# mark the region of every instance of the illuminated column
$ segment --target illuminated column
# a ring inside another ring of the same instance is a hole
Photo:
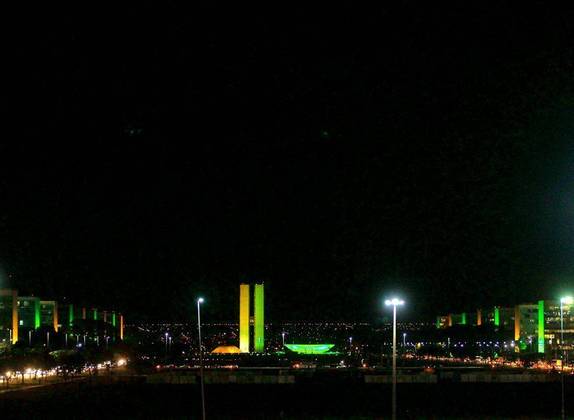
[[[448,314],[447,317],[447,323],[448,327],[452,327],[452,314]]]
[[[437,316],[436,323],[436,328],[439,329],[440,329],[441,325],[441,316]]]
[[[264,342],[264,284],[255,284],[254,297],[254,352],[264,352],[265,347]]]
[[[538,353],[545,353],[545,337],[544,339],[545,331],[545,326],[544,305],[544,301],[539,299],[538,304]]]
[[[482,311],[481,309],[477,309],[477,326],[481,326],[482,324]]]
[[[54,301],[53,306],[53,327],[55,332],[58,332],[59,321],[58,318],[58,306],[57,302]]]
[[[107,323],[107,311],[103,311],[103,322]]]
[[[514,324],[514,338],[516,341],[520,340],[521,326],[521,315],[520,306],[516,304],[515,308],[514,319],[515,317]]]
[[[85,320],[86,318],[86,308],[84,307],[82,307],[82,319]]]
[[[34,321],[35,325],[35,329],[36,329],[40,328],[41,324],[41,316],[40,301],[37,297],[35,301],[34,302],[35,309],[34,307],[35,318]]]
[[[73,326],[74,318],[74,309],[73,304],[69,304],[68,323],[71,328]]]
[[[18,294],[16,290],[12,290],[12,344],[13,344],[17,343],[18,339],[18,331],[19,327],[18,316],[18,301],[17,296]]]
[[[114,310],[112,313],[112,326],[114,326],[115,328],[116,324],[116,314]]]
[[[461,323],[462,325],[466,325],[467,321],[466,323],[466,313],[463,312],[461,315]]]
[[[94,308],[93,311],[93,320],[96,320],[97,322],[98,318],[98,312],[96,308]]]
[[[500,324],[500,311],[499,307],[495,307],[494,310],[494,324],[495,326],[499,326]]]
[[[249,284],[240,284],[240,298],[239,321],[239,345],[241,353],[249,353],[250,347],[249,321],[250,311],[250,288]]]
[[[122,314],[119,314],[119,322],[120,326],[119,329],[120,335],[120,339],[123,340],[124,334],[124,318]]]

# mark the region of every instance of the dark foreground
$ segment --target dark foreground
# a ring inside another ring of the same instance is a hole
[[[200,396],[198,387],[193,385],[154,385],[142,383],[88,384],[71,383],[44,388],[0,395],[0,410],[2,418],[77,418],[84,419],[99,418],[196,418],[200,413]],[[374,385],[359,383],[302,383],[291,385],[210,385],[206,387],[208,418],[372,418],[389,417],[390,387],[386,385]],[[560,382],[541,384],[534,383],[514,384],[464,384],[456,383],[399,385],[399,418],[558,418],[560,414]],[[567,413],[574,416],[574,383],[569,383],[567,389]]]

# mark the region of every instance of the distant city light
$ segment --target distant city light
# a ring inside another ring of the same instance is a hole
[[[574,304],[574,297],[570,296],[565,296],[560,299],[560,302],[563,304],[569,305]]]

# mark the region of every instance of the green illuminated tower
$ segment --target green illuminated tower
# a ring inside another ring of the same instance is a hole
[[[41,324],[40,302],[40,300],[38,299],[36,299],[34,303],[34,321],[35,327],[33,328],[37,329],[40,328]]]
[[[466,325],[467,323],[466,317],[466,313],[464,311],[461,315],[461,325]]]
[[[68,319],[69,327],[72,327],[74,322],[74,308],[73,304],[69,304],[68,309]]]
[[[254,352],[264,352],[264,284],[255,284],[254,289]]]
[[[495,307],[494,310],[494,325],[498,327],[499,325],[500,327],[500,309],[499,307]]]
[[[239,320],[239,348],[242,353],[249,353],[250,349],[250,336],[249,329],[250,321],[249,323],[250,313],[250,284],[240,284],[240,297]]]
[[[544,301],[539,299],[538,304],[538,353],[545,353],[545,324],[544,305]]]

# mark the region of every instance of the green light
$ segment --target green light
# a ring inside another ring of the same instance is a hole
[[[93,309],[93,319],[97,321],[98,319],[98,314],[97,309]]]
[[[334,347],[334,344],[284,344],[288,349],[296,353],[303,354],[308,354],[312,355],[317,354],[328,354],[330,350]]]
[[[74,316],[74,309],[72,304],[70,304],[69,307],[69,326],[71,327],[73,326]]]
[[[441,317],[439,316],[437,316],[436,323],[436,328],[439,329],[440,329],[441,325]]]
[[[462,313],[461,318],[461,323],[462,325],[466,325],[467,324],[466,317],[466,313]]]
[[[36,329],[40,328],[41,324],[41,316],[40,305],[40,301],[39,299],[35,299],[34,303],[35,309],[35,329]]]
[[[116,324],[116,313],[114,312],[112,312],[112,324],[115,328]]]
[[[494,310],[494,324],[495,326],[499,326],[500,324],[500,311],[498,307],[495,307]]]
[[[545,342],[544,338],[545,332],[545,326],[544,305],[544,301],[539,299],[538,304],[538,353],[545,353]]]
[[[264,350],[264,284],[255,284],[254,295],[254,352],[263,352]]]

